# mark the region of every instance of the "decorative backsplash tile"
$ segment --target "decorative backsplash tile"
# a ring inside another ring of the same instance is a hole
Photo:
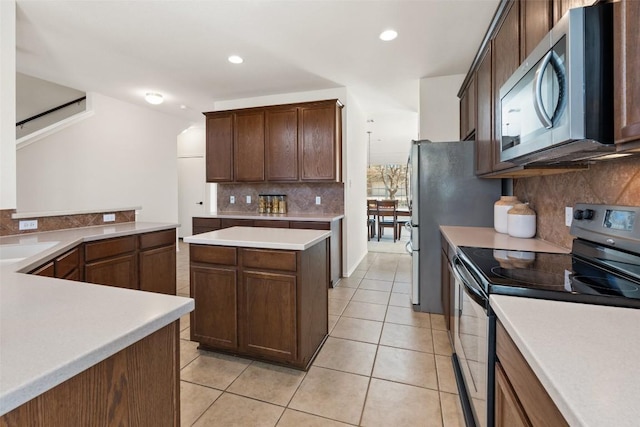
[[[588,170],[563,174],[523,178],[514,180],[514,193],[520,200],[529,202],[531,207],[537,212],[537,237],[570,249],[573,239],[569,232],[569,228],[564,224],[565,207],[572,207],[577,203],[587,203],[640,206],[640,158],[614,160],[592,164]]]
[[[35,230],[19,230],[19,220],[11,217],[16,211],[11,209],[0,210],[0,236],[30,233],[93,226],[108,224],[131,222],[135,222],[135,210],[121,211],[110,211],[105,213],[115,213],[115,221],[111,221],[107,223],[103,222],[103,213],[99,213],[53,216],[35,217],[29,219],[38,219],[38,228]]]
[[[344,183],[298,183],[284,184],[262,183],[249,183],[247,184],[217,184],[217,209],[218,213],[231,212],[258,212],[258,194],[282,194],[287,196],[287,213],[344,214]],[[321,196],[321,204],[316,206],[315,201],[316,196]],[[230,204],[230,196],[235,196],[235,204]],[[246,204],[246,196],[251,196],[251,203]]]

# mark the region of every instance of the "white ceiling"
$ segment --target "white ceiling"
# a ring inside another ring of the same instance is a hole
[[[148,106],[142,99],[146,91],[161,92],[166,102],[153,108],[194,121],[202,121],[201,111],[212,111],[216,101],[347,86],[369,118],[375,120],[371,146],[394,143],[389,134],[406,141],[417,136],[420,78],[466,73],[499,0],[252,0],[229,0],[43,1],[17,0],[17,68],[19,72],[87,92],[97,92],[132,103]],[[378,39],[379,33],[389,27],[399,32],[397,40],[385,43]],[[243,56],[245,62],[239,66],[229,63],[226,58],[232,54]]]

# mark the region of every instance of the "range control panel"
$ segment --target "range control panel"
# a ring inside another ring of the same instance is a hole
[[[602,244],[633,252],[640,253],[640,206],[623,206],[579,203],[574,207],[573,214],[574,218],[571,227],[571,235]]]

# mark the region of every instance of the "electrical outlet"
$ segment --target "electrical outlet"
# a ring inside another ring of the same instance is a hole
[[[320,196],[316,196],[315,199],[315,203],[316,205],[320,205],[321,203],[321,198]]]
[[[249,204],[251,203],[251,196],[249,195],[247,196],[246,197],[246,203]]]
[[[230,196],[230,204],[235,204],[235,196],[231,195],[233,196]]]
[[[19,230],[36,230],[38,227],[38,221],[36,220],[26,220],[22,221],[23,220],[19,221]]]
[[[103,214],[103,222],[111,222],[115,221],[115,214],[113,213],[109,213],[111,214]]]
[[[573,208],[571,207],[566,207],[565,210],[565,225],[569,227],[570,227],[573,219]]]

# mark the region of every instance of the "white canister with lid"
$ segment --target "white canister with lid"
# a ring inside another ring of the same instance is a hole
[[[528,203],[518,203],[508,211],[508,234],[513,237],[524,238],[530,238],[535,236],[536,232],[536,212],[528,206]]]
[[[500,200],[496,201],[494,205],[494,228],[497,232],[507,234],[508,232],[508,212],[512,207],[521,202],[518,200],[516,196],[501,196]]]

